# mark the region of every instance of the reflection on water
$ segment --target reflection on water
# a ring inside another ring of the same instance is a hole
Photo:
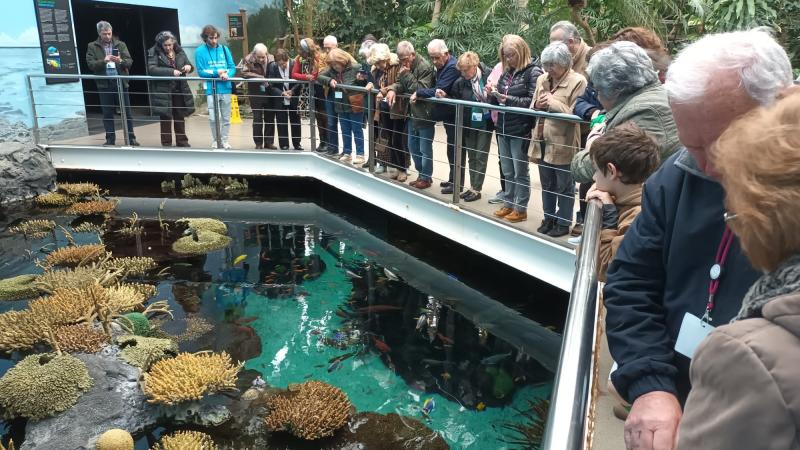
[[[375,412],[384,416],[357,416],[381,424],[384,437],[392,427],[416,429],[403,422],[403,417],[415,419],[441,435],[452,448],[498,449],[524,446],[523,432],[544,419],[542,410],[535,410],[550,394],[554,375],[529,355],[531,351],[513,346],[461,315],[449,300],[412,288],[413,274],[382,265],[380,250],[371,250],[352,241],[358,237],[332,235],[314,225],[259,224],[227,221],[228,233],[233,239],[231,247],[201,256],[176,255],[170,244],[185,232],[179,223],[140,220],[141,233],[131,235],[117,232],[128,222],[119,219],[108,221],[102,239],[114,256],[151,256],[160,266],[141,280],[157,284],[159,299],[169,300],[175,320],[159,320],[155,324],[178,340],[181,351],[223,350],[245,363],[243,389],[258,375],[271,387],[282,388],[309,380],[321,380],[343,389],[359,413]],[[18,236],[2,238],[3,247],[28,256],[0,269],[0,279],[21,273],[41,272],[33,263],[45,257],[41,247],[54,242],[59,248],[68,244],[64,232],[59,230],[50,238],[27,241]],[[311,446],[283,435],[268,439],[268,448],[343,448],[344,443],[371,439],[352,422],[349,429]],[[428,448],[419,435],[408,435],[401,444],[411,448]],[[88,233],[72,233],[77,243],[96,242],[98,236]],[[217,441],[240,449],[244,444],[220,432]],[[140,437],[141,444],[152,441],[165,430],[160,428]],[[442,285],[458,282],[442,273],[424,275],[440,277]],[[24,307],[24,301],[4,304],[4,309]],[[55,217],[56,222],[68,227],[68,217]],[[1,360],[0,371],[8,370],[9,360]],[[167,268],[160,278],[152,274]],[[12,257],[4,250],[2,257]]]

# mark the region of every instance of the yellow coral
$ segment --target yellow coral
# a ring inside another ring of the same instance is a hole
[[[309,381],[299,385],[297,393],[289,393],[277,396],[273,398],[270,406],[271,410],[265,421],[268,431],[287,431],[300,438],[308,440],[313,440],[332,435],[338,429],[347,423],[351,413],[352,405],[345,393],[336,387],[320,381]]]
[[[145,370],[156,362],[165,358],[173,357],[177,355],[179,350],[177,345],[174,341],[167,339],[154,338],[131,335],[125,335],[117,338],[116,343],[121,349],[120,356],[131,365],[141,368]]]
[[[216,219],[208,218],[182,218],[177,220],[178,223],[187,222],[188,228],[196,230],[212,231],[219,234],[227,235],[227,228],[224,222]]]
[[[38,196],[33,199],[37,205],[47,207],[60,207],[72,205],[76,201],[74,197],[55,192],[50,192]]]
[[[170,405],[188,401],[201,399],[204,395],[226,390],[234,390],[237,376],[244,363],[234,364],[226,351],[220,354],[202,353],[182,353],[174,358],[159,361],[152,366],[149,372],[144,374],[144,391],[149,403],[160,403]]]
[[[74,232],[83,233],[92,233],[101,234],[105,232],[106,230],[105,222],[99,225],[94,223],[90,221],[85,221],[76,226],[71,227]]]
[[[93,200],[76,203],[69,207],[65,212],[69,214],[82,216],[87,215],[108,214],[115,209],[117,205],[117,201],[101,200]]]
[[[51,293],[60,288],[78,287],[93,283],[98,279],[102,285],[109,285],[114,283],[117,279],[118,272],[113,272],[103,268],[95,264],[80,267],[57,270],[51,269],[46,271],[38,277],[35,284],[37,288],[46,292]]]
[[[214,442],[210,436],[204,433],[195,431],[179,431],[170,435],[166,435],[161,438],[160,442],[150,449],[152,450],[218,450],[218,446]]]
[[[88,245],[71,246],[60,248],[47,255],[44,262],[45,267],[60,266],[65,266],[72,267],[99,260],[105,253],[106,249],[104,244],[86,244]]]
[[[101,330],[94,328],[87,324],[78,324],[74,325],[63,326],[56,329],[55,334],[55,338],[61,350],[70,353],[95,353],[102,349],[109,341],[108,336]]]
[[[10,439],[9,442],[8,447],[3,446],[2,443],[1,441],[0,443],[0,450],[15,450],[15,445],[14,447],[13,439]]]
[[[113,315],[126,313],[134,310],[147,300],[147,298],[138,285],[126,284],[121,284],[106,288],[108,297],[107,301]],[[149,285],[140,285],[144,287]]]
[[[0,301],[20,300],[37,296],[39,294],[39,290],[35,287],[36,276],[28,274],[0,280]]]
[[[35,239],[39,239],[47,236],[54,230],[56,225],[54,221],[50,220],[26,220],[15,226],[9,228],[9,232],[16,234],[23,234],[27,237]]]
[[[147,257],[121,257],[117,258],[112,258],[102,263],[101,267],[118,270],[126,274],[126,276],[142,276],[157,267],[157,263],[153,258]]]
[[[193,235],[182,237],[173,243],[172,248],[176,253],[197,255],[204,254],[227,247],[232,243],[231,238],[212,231],[200,230],[196,232],[197,241]]]
[[[37,318],[43,318],[50,324],[54,326],[69,325],[85,321],[92,317],[94,306],[93,298],[97,295],[105,293],[103,292],[97,293],[91,285],[86,289],[76,288],[64,288],[56,290],[51,296],[42,297],[32,301],[29,305],[29,311]]]
[[[36,354],[26,357],[9,370],[0,380],[0,404],[5,410],[6,418],[21,416],[36,420],[53,415],[71,407],[83,393],[91,387],[92,381],[84,363],[71,355]]]
[[[96,183],[81,182],[79,183],[57,183],[56,187],[58,191],[62,191],[68,195],[80,197],[94,196],[98,196],[100,188]]]
[[[40,325],[31,312],[27,310],[21,311],[10,311],[0,314],[0,350],[6,351],[27,350],[31,348],[37,343],[44,339],[43,333]]]
[[[98,440],[96,444],[96,450],[134,450],[134,440],[130,433],[125,430],[119,429],[110,429],[103,433]]]

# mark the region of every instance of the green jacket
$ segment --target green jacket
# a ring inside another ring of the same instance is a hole
[[[657,142],[661,150],[661,162],[665,161],[681,147],[678,137],[677,130],[668,101],[667,92],[660,83],[656,81],[623,99],[613,108],[606,113],[606,132],[624,123],[631,121],[652,136]],[[582,150],[575,155],[571,164],[572,175],[577,183],[591,183],[594,172],[594,167],[587,150]]]
[[[333,68],[329,67],[319,74],[317,78],[318,82],[325,87],[329,87],[331,79],[335,79],[338,85],[365,86],[367,81],[357,79],[357,75],[361,68],[360,63],[352,63],[341,73],[334,71]],[[366,110],[366,105],[363,92],[350,92],[337,86],[335,91],[342,93],[341,98],[337,98],[334,94],[334,110],[338,113],[353,113],[349,98],[351,96],[353,101],[361,101],[362,107]]]
[[[414,93],[419,89],[432,88],[435,84],[435,72],[433,66],[417,54],[410,70],[398,75],[397,81],[388,87],[388,91],[393,91],[398,95],[410,95]],[[410,115],[413,120],[413,125],[418,128],[423,127],[433,126],[435,122],[431,121],[433,106],[431,102],[419,99],[414,104],[410,104]]]
[[[88,44],[86,56],[86,61],[88,66],[94,75],[106,75],[106,63],[104,60],[106,55],[99,37],[98,39]],[[119,50],[119,56],[122,60],[117,66],[118,75],[129,75],[129,71],[133,63],[133,60],[125,43],[113,36],[112,41],[112,46]],[[115,81],[100,80],[96,80],[96,84],[98,88],[106,88],[112,86]],[[128,80],[123,80],[124,87],[128,89]]]

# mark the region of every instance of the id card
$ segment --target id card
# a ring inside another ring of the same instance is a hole
[[[483,121],[483,114],[480,112],[472,112],[472,115],[471,120],[474,122],[479,122]]]
[[[112,61],[108,61],[106,64],[106,69],[108,70],[112,70],[116,69],[116,63]]]
[[[674,347],[675,351],[684,355],[691,359],[700,342],[715,328],[701,319],[687,312],[684,316],[680,329],[678,337]]]
[[[259,86],[260,92],[266,92],[266,86],[264,86],[263,84]]]
[[[334,95],[336,99],[342,99],[343,97],[343,92],[341,91],[335,91]]]

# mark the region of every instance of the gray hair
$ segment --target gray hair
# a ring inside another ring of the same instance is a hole
[[[412,43],[408,41],[400,41],[397,45],[397,55],[408,55],[416,53]]]
[[[338,41],[336,37],[332,35],[327,35],[323,40],[323,45],[327,43],[328,43],[339,46],[338,45]]]
[[[256,43],[254,46],[252,51],[254,54],[262,50],[264,54],[269,55],[268,48],[265,44],[261,43]]]
[[[620,98],[633,93],[646,86],[658,81],[658,72],[654,69],[652,61],[644,49],[632,42],[621,41],[614,43],[608,47],[595,53],[590,60],[587,71],[591,81],[598,93],[609,99]]]
[[[540,57],[542,66],[551,64],[566,68],[568,69],[572,67],[572,56],[567,45],[562,42],[554,42],[545,47],[542,52]]]
[[[112,26],[109,22],[102,20],[104,21],[99,21],[96,25],[96,27],[98,35],[103,31],[110,30],[112,30]]]
[[[445,42],[441,39],[433,39],[428,43],[427,48],[428,52],[434,51],[440,53],[445,53],[450,52]]]
[[[563,32],[563,41],[566,42],[569,38],[573,38],[576,41],[581,41],[581,37],[579,32],[576,26],[572,22],[564,20],[556,23],[551,27],[550,32],[551,33],[554,31],[559,30]]]
[[[682,50],[669,69],[665,86],[672,102],[688,104],[702,102],[710,85],[724,72],[735,72],[740,78],[742,87],[752,99],[764,106],[771,104],[782,89],[792,85],[793,76],[790,61],[784,49],[769,34],[757,29],[751,30],[707,35]]]

